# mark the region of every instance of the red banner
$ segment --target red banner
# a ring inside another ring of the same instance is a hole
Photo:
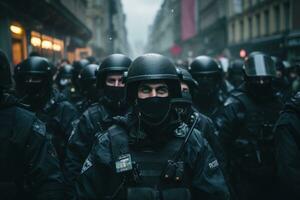
[[[182,40],[186,40],[196,35],[196,23],[195,8],[196,4],[195,0],[181,0],[181,38]]]

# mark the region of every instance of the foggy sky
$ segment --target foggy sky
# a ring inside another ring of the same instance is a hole
[[[142,47],[146,44],[149,26],[153,23],[155,15],[160,8],[161,4],[162,4],[163,0],[122,0],[123,8],[126,15],[126,25],[128,33],[128,39],[130,44],[132,48],[133,54],[132,56],[135,57],[140,54],[142,53]]]

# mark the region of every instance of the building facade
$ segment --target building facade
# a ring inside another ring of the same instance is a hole
[[[299,21],[300,13],[297,12],[300,7],[300,2],[296,0],[250,0],[252,1],[244,0],[228,0],[228,20],[227,24],[229,49],[233,57],[238,57],[242,52],[246,52],[246,54],[253,51],[260,51],[286,59],[292,60],[299,59],[300,54],[299,47],[299,31],[300,25]]]
[[[88,27],[92,28],[93,36],[88,45],[91,48],[94,56],[100,59],[107,55],[111,53],[121,53],[128,54],[130,50],[127,38],[127,30],[125,26],[126,18],[124,13],[122,4],[121,0],[87,0],[86,21]]]
[[[226,21],[227,7],[226,0],[165,0],[162,5],[161,9],[160,9],[150,30],[148,46],[148,51],[156,51],[172,57],[176,59],[184,60],[189,59],[198,55],[205,54],[215,56],[221,55],[227,47],[227,30]]]
[[[13,65],[15,65],[20,62],[31,54],[38,54],[48,58],[51,62],[56,62],[63,58],[69,58],[72,62],[75,58],[77,48],[81,48],[85,47],[86,43],[91,37],[91,31],[84,23],[85,16],[81,13],[86,9],[86,0],[39,0],[18,1],[16,0],[4,0],[0,2],[0,48],[4,50],[10,59]]]

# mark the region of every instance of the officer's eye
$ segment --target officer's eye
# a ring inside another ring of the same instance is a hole
[[[108,81],[106,82],[110,83],[114,83],[115,81],[115,79],[110,78],[106,80]]]
[[[150,93],[151,92],[151,88],[147,86],[141,86],[139,89],[140,92],[145,93]]]
[[[164,94],[168,93],[168,89],[167,86],[163,86],[159,87],[156,89],[158,94]]]

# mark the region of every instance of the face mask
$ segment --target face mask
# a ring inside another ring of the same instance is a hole
[[[272,81],[270,80],[268,80],[263,83],[259,83],[259,81],[250,81],[246,82],[246,85],[247,89],[252,96],[258,99],[263,99],[267,98],[272,97],[273,93]]]
[[[142,99],[137,99],[137,106],[139,113],[140,111],[140,116],[142,121],[149,125],[157,126],[162,124],[168,117],[170,112],[171,105],[170,100],[168,97],[152,97],[148,98]]]
[[[110,100],[114,102],[117,102],[123,100],[125,96],[125,89],[124,87],[120,87],[106,86],[104,89],[104,95]]]
[[[104,95],[106,98],[108,105],[115,109],[119,109],[125,106],[126,105],[125,100],[125,87],[120,87],[106,86],[104,89]]]

